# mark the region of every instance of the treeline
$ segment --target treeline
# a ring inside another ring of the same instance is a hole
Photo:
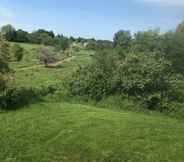
[[[125,55],[129,53],[154,53],[155,55],[159,55],[170,61],[171,61],[174,70],[175,70],[180,73],[184,73],[184,22],[180,24],[179,24],[176,30],[171,31],[164,33],[160,33],[160,31],[156,30],[140,31],[134,34],[133,35],[130,31],[122,30],[121,30],[116,33],[115,34],[112,42],[107,40],[89,40],[87,44],[87,49],[92,49],[97,51],[105,49],[114,50],[121,55]]]
[[[114,42],[113,44],[114,48],[118,49],[119,48],[121,53],[154,53],[161,56],[170,61],[171,61],[173,68],[173,70],[175,70],[180,73],[184,73],[184,23],[180,23],[175,31],[170,31],[163,34],[160,33],[159,30],[152,30],[134,33],[133,37],[129,31],[122,31],[122,30],[116,33],[114,37]]]
[[[55,35],[53,31],[48,31],[43,29],[39,29],[35,31],[30,33],[21,29],[16,30],[12,25],[6,25],[2,27],[1,28],[1,34],[2,38],[8,41],[15,42],[32,43],[36,44],[40,44],[52,46],[57,46],[55,47],[59,48],[63,50],[65,50],[69,47],[70,41],[69,43],[70,39],[62,35]]]
[[[15,42],[31,43],[38,44],[42,44],[51,46],[55,46],[57,48],[63,50],[65,50],[70,47],[68,46],[72,43],[75,42],[79,43],[86,44],[88,49],[107,48],[110,46],[112,46],[112,42],[111,41],[103,40],[87,39],[80,37],[79,38],[69,37],[69,38],[61,34],[56,35],[53,31],[48,31],[44,29],[39,29],[30,33],[21,29],[16,30],[12,25],[6,25],[2,27],[1,28],[1,33],[0,33],[3,38],[8,41]]]

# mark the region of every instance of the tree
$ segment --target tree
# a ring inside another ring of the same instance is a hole
[[[126,50],[129,49],[131,42],[132,39],[130,31],[127,31],[122,30],[118,31],[117,33],[115,33],[114,37],[113,41],[114,39],[114,47],[120,47]]]
[[[16,32],[15,28],[11,25],[6,25],[1,28],[1,33],[2,37],[8,41],[16,41]]]
[[[59,35],[55,38],[56,48],[59,50],[63,50],[64,51],[69,48],[70,45],[69,40],[68,38],[63,36],[64,35]]]
[[[16,60],[17,61],[21,61],[23,57],[24,53],[24,49],[19,45],[18,44],[14,44],[11,49],[11,53],[12,52],[14,57]]]
[[[41,63],[45,63],[44,64],[46,68],[49,64],[57,62],[56,61],[56,59],[49,49],[50,48],[44,47],[40,49],[40,54],[39,58]]]
[[[161,37],[158,30],[150,30],[142,32],[137,32],[134,36],[134,38],[131,49],[135,52],[151,52],[160,51],[161,49]]]
[[[178,26],[176,30],[177,33],[184,33],[184,21],[182,22],[181,22]]]
[[[40,44],[49,45],[53,45],[54,43],[54,38],[55,36],[53,32],[51,30],[50,32],[43,29],[39,29],[39,30],[32,32],[29,37],[30,37],[30,42]]]
[[[88,40],[88,42],[86,44],[86,49],[93,50],[99,50],[108,49],[112,49],[113,45],[113,42],[106,40]]]
[[[2,92],[7,86],[10,79],[9,76],[10,76],[9,73],[10,75],[9,71],[10,73],[9,63],[8,65],[10,56],[9,49],[9,45],[3,41],[1,39],[0,41],[0,92]]]
[[[16,36],[16,41],[19,42],[29,42],[29,33],[20,29],[18,31],[17,29]]]
[[[71,43],[75,42],[77,40],[75,38],[71,36],[69,39]]]
[[[175,72],[182,73],[184,74],[184,41],[184,22],[180,24],[179,24],[175,32],[169,32],[164,35],[164,50],[166,59],[170,60],[172,63],[172,68]]]

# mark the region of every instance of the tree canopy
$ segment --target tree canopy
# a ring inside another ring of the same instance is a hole
[[[131,43],[131,39],[132,39],[130,31],[121,30],[119,31],[116,33],[115,33],[114,37],[113,41],[114,39],[114,47],[120,47],[124,49],[128,49],[129,48]]]

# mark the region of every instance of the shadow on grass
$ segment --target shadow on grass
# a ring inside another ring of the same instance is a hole
[[[5,92],[0,95],[0,109],[3,110],[9,111],[12,110],[16,110],[22,108],[23,108],[28,105],[42,101],[44,96],[46,96],[49,94],[54,94],[57,89],[55,86],[48,86],[50,87],[34,88],[23,88],[25,87],[18,88],[14,88],[6,90]]]

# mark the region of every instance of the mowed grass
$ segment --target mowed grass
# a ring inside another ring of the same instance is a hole
[[[17,111],[1,113],[0,118],[1,127],[0,128],[0,162],[184,162],[184,123],[174,119],[162,116],[150,116],[143,114],[128,112],[122,112],[97,108],[78,104],[60,103],[40,103]]]

